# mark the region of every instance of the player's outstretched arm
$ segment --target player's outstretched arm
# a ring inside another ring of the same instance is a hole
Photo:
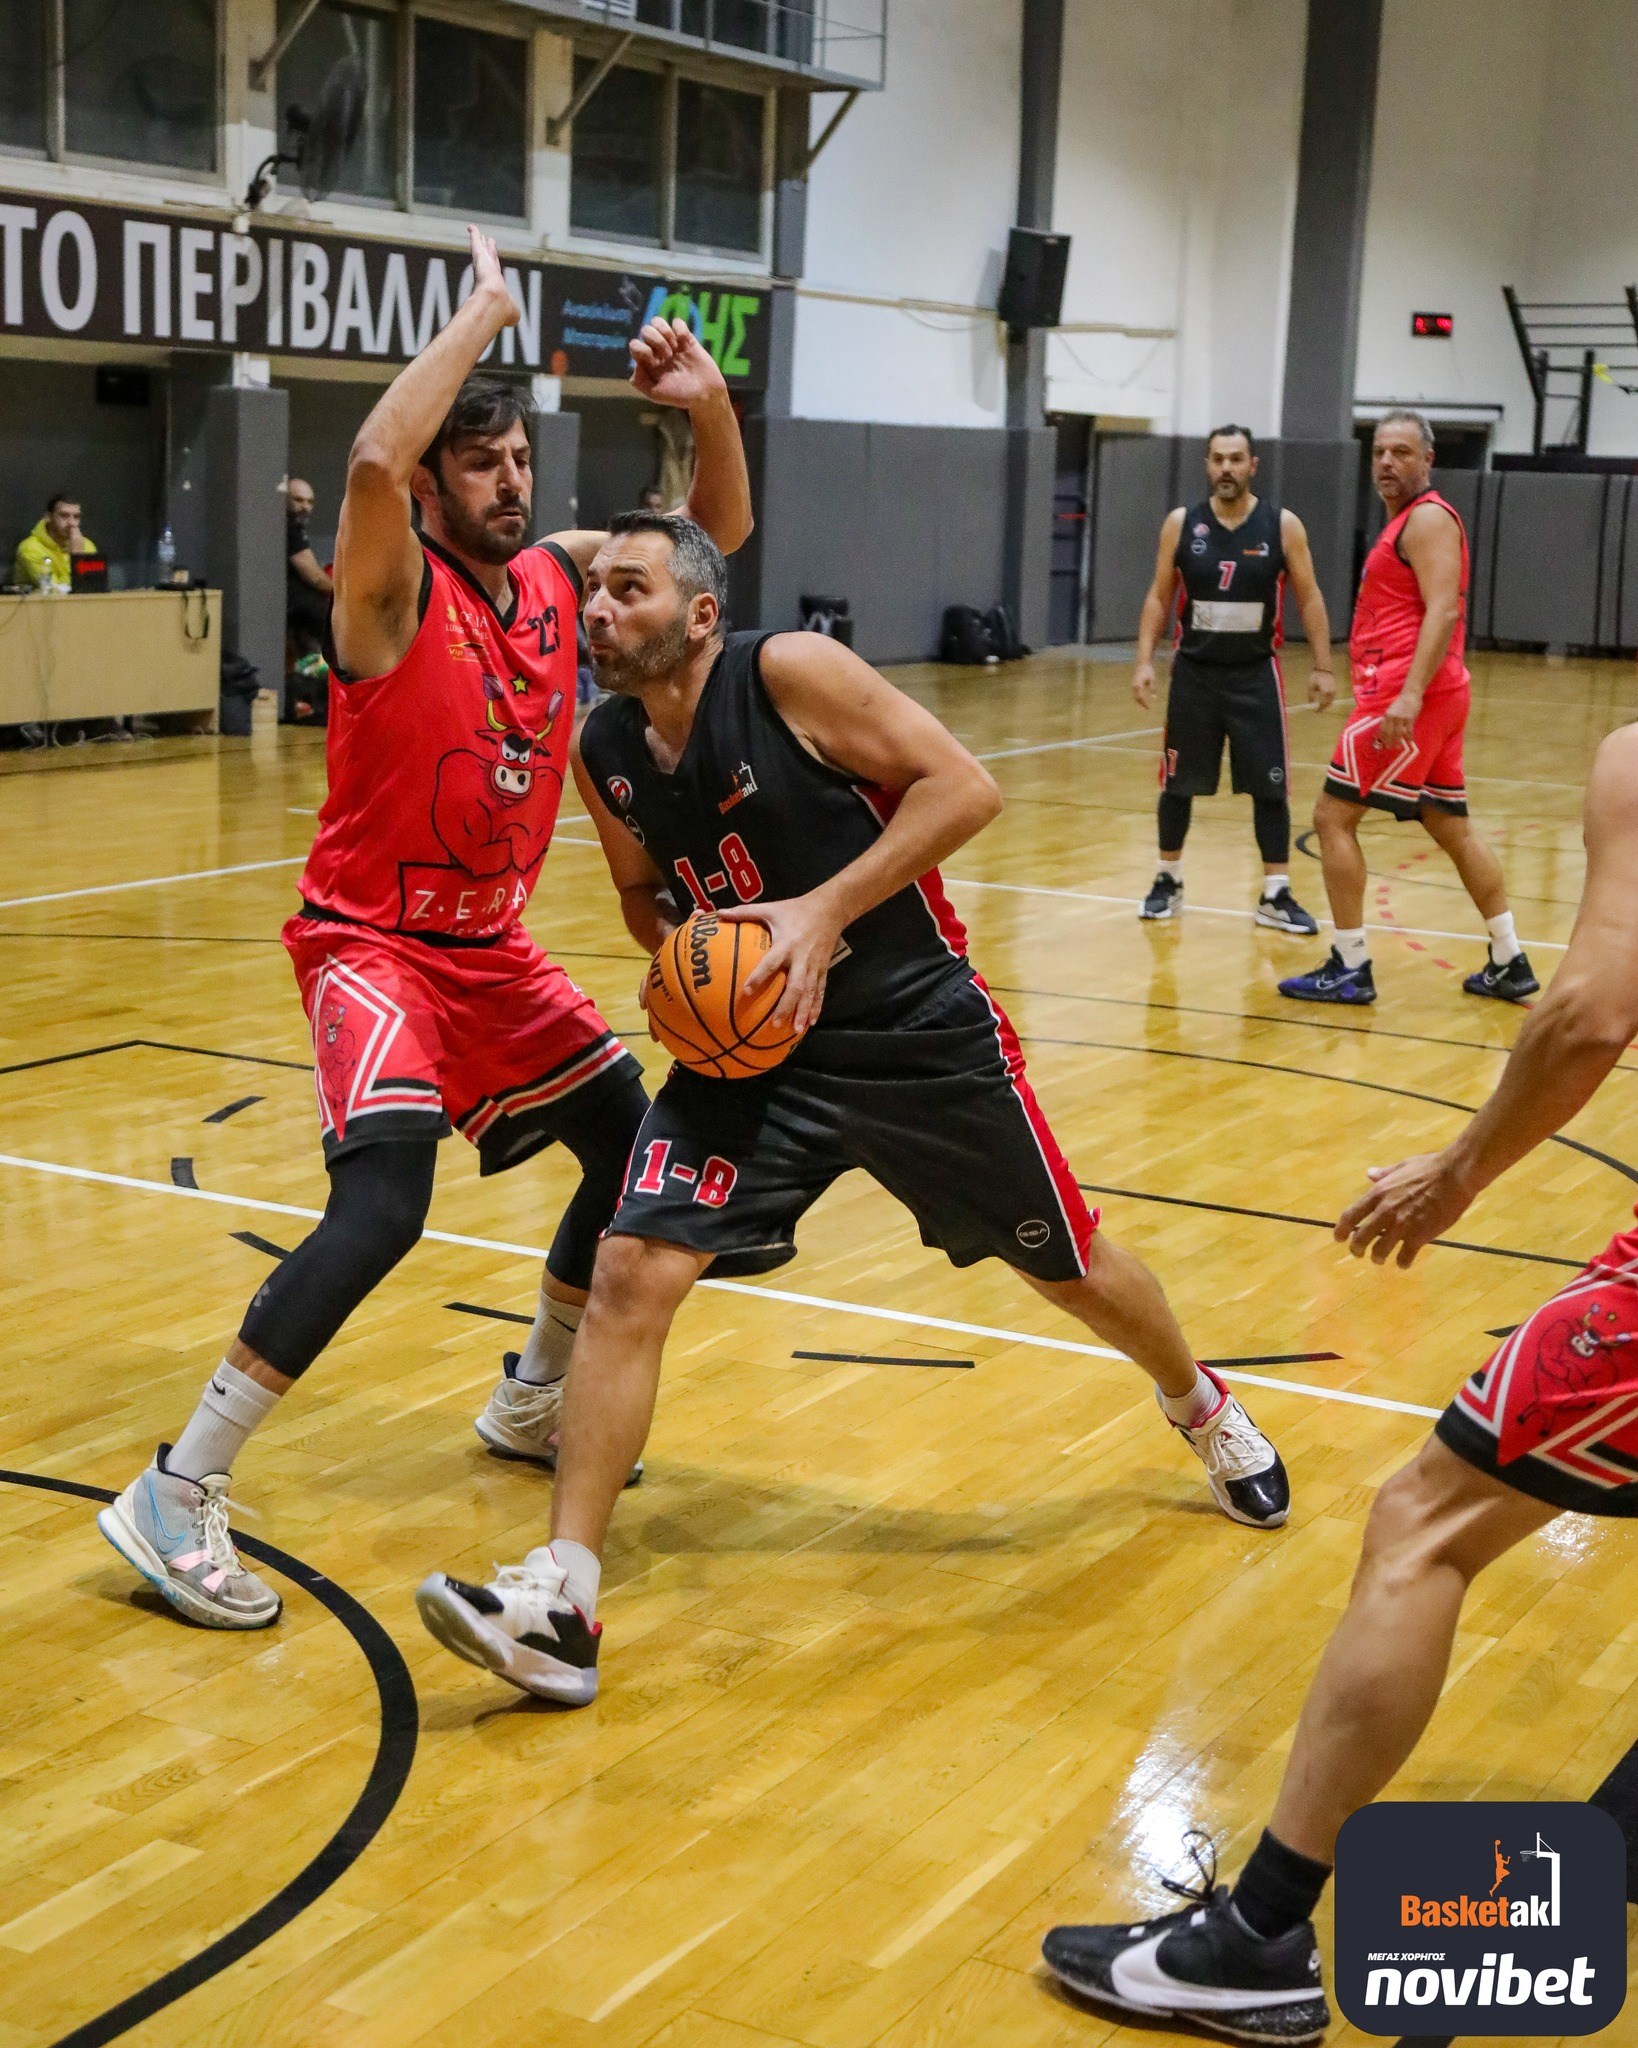
[[[630,346],[633,361],[632,382],[641,395],[655,403],[688,411],[695,444],[694,472],[684,509],[711,537],[725,556],[738,550],[753,527],[750,486],[738,420],[720,369],[684,320],[649,322]],[[574,558],[583,575],[607,535],[601,531],[575,528],[550,537]]]
[[[353,676],[382,675],[404,657],[415,634],[423,555],[412,528],[410,481],[418,461],[435,436],[463,382],[496,336],[520,317],[507,289],[495,243],[469,226],[473,292],[442,331],[394,380],[362,425],[352,446],[336,544],[333,634],[342,666]]]
[[[1177,584],[1176,555],[1187,510],[1181,507],[1169,512],[1160,529],[1155,573],[1142,607],[1132,682],[1134,698],[1145,709],[1153,706],[1155,689],[1154,655],[1172,606]]]
[[[769,925],[774,944],[746,983],[752,992],[783,969],[788,984],[774,1015],[802,1032],[817,1019],[836,943],[849,923],[913,882],[969,840],[1001,811],[1001,794],[989,772],[928,711],[897,690],[860,658],[828,636],[788,632],[763,643],[761,675],[775,706],[800,741],[824,761],[863,782],[899,794],[898,804],[880,836],[866,852],[808,895],[785,903],[753,905],[721,914],[757,918]]]
[[[638,944],[651,955],[681,920],[659,869],[623,823],[610,811],[584,763],[578,732],[571,741],[570,760],[576,786],[597,832],[620,902],[626,927]]]
[[[1345,1211],[1335,1230],[1355,1254],[1383,1263],[1396,1251],[1401,1267],[1458,1219],[1479,1192],[1582,1110],[1638,1031],[1638,897],[1631,880],[1638,867],[1638,725],[1627,725],[1605,739],[1595,760],[1583,811],[1588,870],[1576,922],[1563,962],[1520,1034],[1495,1091],[1457,1138],[1441,1152],[1370,1170],[1374,1186]]]
[[[1281,524],[1282,546],[1287,570],[1313,660],[1310,685],[1311,699],[1319,709],[1327,708],[1336,696],[1327,608],[1317,580],[1304,524],[1294,513],[1282,509]]]

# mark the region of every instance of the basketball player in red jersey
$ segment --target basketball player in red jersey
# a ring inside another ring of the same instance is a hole
[[[529,412],[514,387],[468,374],[518,313],[491,240],[470,229],[474,289],[446,328],[392,384],[357,434],[336,545],[328,795],[301,882],[302,908],[283,931],[313,1032],[319,1117],[332,1189],[321,1224],[263,1285],[186,1428],[98,1519],[107,1540],[189,1620],[222,1628],[261,1628],[278,1617],[279,1596],[241,1567],[228,1534],[226,1495],[232,1458],[363,1299],[420,1238],[432,1189],[438,1142],[455,1127],[476,1146],[486,1175],[562,1141],[584,1172],[549,1251],[536,1324],[477,1423],[492,1451],[551,1464],[561,1378],[591,1277],[597,1242],[618,1204],[628,1154],[647,1105],[638,1066],[591,1004],[518,923],[550,842],[566,773],[575,699],[580,582],[604,534],[571,530],[526,547],[531,497]],[[650,323],[631,347],[634,383],[646,399],[689,411],[697,453],[689,510],[729,550],[751,530],[749,487],[737,425],[721,371],[683,323]]]
[[[1458,513],[1430,487],[1435,442],[1430,424],[1416,411],[1388,413],[1374,430],[1372,476],[1389,518],[1367,557],[1349,642],[1355,707],[1344,727],[1313,815],[1336,936],[1330,957],[1319,969],[1279,982],[1280,993],[1295,999],[1358,1005],[1376,1001],[1364,927],[1365,858],[1358,842],[1358,827],[1367,807],[1419,822],[1452,861],[1490,936],[1488,961],[1462,983],[1469,994],[1519,1002],[1540,987],[1517,940],[1499,861],[1468,822],[1462,743],[1470,704],[1469,674],[1464,659],[1469,563],[1466,533]]]
[[[1338,1832],[1348,1815],[1379,1797],[1411,1755],[1439,1703],[1466,1594],[1477,1575],[1565,1512],[1630,1520],[1638,1512],[1638,1231],[1629,1228],[1513,1332],[1457,1393],[1414,1458],[1381,1486],[1371,1511],[1349,1600],[1305,1699],[1273,1815],[1232,1888],[1215,1886],[1215,1858],[1202,1853],[1199,1888],[1171,1885],[1189,1902],[1183,1911],[1145,1922],[1056,1927],[1043,1944],[1048,1967],[1078,1992],[1150,2018],[1177,2017],[1253,2043],[1317,2042],[1330,2021],[1312,1917],[1330,1876]],[[1442,1151],[1370,1170],[1371,1187],[1346,1209],[1334,1232],[1358,1256],[1407,1268],[1423,1248],[1451,1231],[1479,1194],[1586,1107],[1638,1031],[1638,725],[1624,726],[1601,743],[1583,808],[1587,874],[1570,944],[1547,993],[1525,1022],[1494,1093]]]

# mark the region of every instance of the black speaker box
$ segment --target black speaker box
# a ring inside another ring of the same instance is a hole
[[[1006,265],[997,308],[998,318],[1010,329],[1051,328],[1059,323],[1070,245],[1069,235],[1016,227],[1010,230]]]

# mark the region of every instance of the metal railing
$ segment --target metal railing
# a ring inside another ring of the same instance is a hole
[[[885,78],[887,0],[523,0],[538,12],[677,48],[692,49],[793,74],[806,82],[869,90],[881,88]]]
[[[1543,453],[1549,403],[1558,402],[1569,407],[1562,441],[1552,444],[1587,454],[1594,380],[1600,380],[1631,392],[1638,377],[1638,287],[1627,285],[1623,300],[1608,302],[1522,301],[1512,286],[1501,288],[1534,398],[1533,453]]]

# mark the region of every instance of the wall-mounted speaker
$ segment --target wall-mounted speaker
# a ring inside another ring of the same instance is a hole
[[[1033,328],[1050,328],[1059,324],[1070,245],[1069,235],[1018,227],[1010,231],[1005,270],[997,307],[997,317],[1016,335]]]

